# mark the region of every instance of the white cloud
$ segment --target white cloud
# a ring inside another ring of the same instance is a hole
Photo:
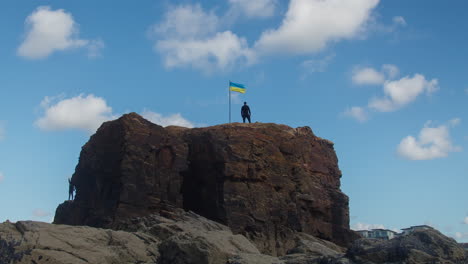
[[[396,78],[399,74],[399,68],[397,66],[389,64],[386,64],[382,66],[382,73],[386,75],[388,79],[392,79]]]
[[[35,209],[33,212],[33,216],[43,218],[41,217],[46,217],[51,215],[51,213],[43,210],[41,209]]]
[[[368,120],[368,115],[365,109],[361,107],[355,107],[357,106],[346,109],[343,113],[344,116],[353,118],[360,122],[364,122]]]
[[[190,66],[196,69],[207,71],[211,71],[216,69],[223,70],[233,67],[237,63],[247,63],[251,60],[253,53],[248,49],[246,40],[241,38],[229,31],[217,33],[212,37],[204,39],[195,39],[187,40],[175,39],[161,40],[157,42],[156,49],[165,55],[165,65],[169,68],[185,66]]]
[[[353,84],[354,83],[360,85],[376,85],[383,84],[385,81],[385,77],[383,73],[379,72],[372,68],[363,68],[355,71],[352,77]]]
[[[358,68],[354,69],[352,79],[353,83],[360,85],[377,85],[384,84],[386,80],[391,80],[399,75],[399,70],[397,66],[389,64],[385,64],[380,71],[370,67]]]
[[[55,102],[58,98],[45,97],[41,103],[41,106],[44,110],[44,116],[38,119],[35,123],[40,129],[48,131],[74,129],[84,130],[93,133],[104,122],[115,118],[112,114],[112,108],[108,106],[104,99],[91,94],[86,96],[82,95],[67,99],[65,99]]]
[[[39,59],[44,58],[56,51],[61,51],[75,48],[84,47],[90,44],[90,40],[79,39],[79,26],[74,20],[71,14],[66,12],[62,9],[54,10],[47,6],[40,6],[32,14],[28,16],[25,23],[27,31],[24,40],[17,50],[18,55],[31,59]]]
[[[397,149],[398,154],[405,159],[414,160],[429,160],[439,158],[447,157],[450,152],[454,152],[461,151],[461,147],[457,146],[454,146],[450,137],[449,126],[447,125],[441,125],[437,127],[431,127],[431,122],[427,122],[420,132],[418,138],[411,136],[404,137],[400,143]],[[450,121],[448,125],[453,125]]]
[[[0,183],[2,183],[4,179],[5,178],[3,173],[1,171],[0,174]]]
[[[219,24],[219,18],[212,12],[205,12],[199,4],[195,5],[180,5],[169,10],[165,15],[165,20],[161,23],[153,26],[152,30],[169,38],[184,38],[205,37],[217,31]]]
[[[256,42],[255,47],[258,52],[265,53],[273,53],[277,52],[298,54],[311,53],[322,50],[330,42],[356,37],[363,29],[366,23],[371,16],[372,11],[378,4],[380,0],[291,0],[286,15],[278,29],[268,30],[262,33],[260,39]]]
[[[193,68],[208,72],[215,70],[225,70],[232,67],[238,63],[249,63],[254,60],[254,54],[249,48],[246,39],[238,36],[230,31],[219,31],[219,18],[211,12],[206,12],[198,5],[180,5],[168,11],[163,22],[152,27],[152,33],[159,37],[155,45],[155,50],[163,55],[166,67],[171,68],[189,66]]]
[[[412,77],[406,76],[399,80],[391,81],[386,81],[384,84],[384,90],[385,96],[382,98],[373,98],[369,103],[369,107],[378,111],[387,112],[395,111],[414,101],[418,96],[424,93],[430,94],[439,89],[437,79],[427,80],[422,74],[416,74]]]
[[[394,17],[393,18],[393,22],[394,24],[399,26],[403,26],[403,27],[407,25],[407,23],[405,19],[403,18],[405,17],[400,16],[396,16]]]
[[[412,77],[407,76],[398,80],[394,79],[399,76],[400,72],[397,66],[389,64],[384,64],[380,71],[370,67],[360,68],[356,68],[353,72],[352,79],[353,83],[361,85],[383,85],[384,97],[375,97],[369,100],[367,107],[356,107],[345,110],[344,115],[354,118],[361,122],[365,121],[367,117],[366,113],[366,109],[370,109],[382,112],[390,112],[395,111],[403,107],[416,100],[416,98],[422,94],[430,95],[439,89],[438,83],[438,79],[427,80],[423,74],[416,74]],[[456,123],[457,119],[449,121]]]
[[[191,122],[184,118],[179,113],[170,115],[168,116],[164,116],[158,113],[153,112],[148,110],[144,110],[142,114],[143,117],[153,123],[156,124],[160,125],[164,127],[173,125],[176,126],[180,126],[184,127],[193,128],[195,125]]]
[[[385,229],[385,226],[382,224],[370,224],[358,222],[354,225],[353,225],[351,229],[356,230],[363,230],[380,229]]]
[[[277,4],[277,0],[229,0],[230,5],[231,4],[232,8],[237,9],[241,11],[248,17],[259,17],[263,18],[265,17],[269,17],[273,15]]]
[[[468,225],[468,215],[466,218],[465,216],[463,223]]]

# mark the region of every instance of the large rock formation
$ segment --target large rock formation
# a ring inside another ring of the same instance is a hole
[[[75,201],[62,203],[57,209],[54,224],[87,225],[97,227],[118,228],[121,223],[135,217],[147,216],[154,213],[164,215],[167,206],[171,205],[191,211],[228,226],[236,233],[245,235],[254,242],[262,252],[274,255],[283,255],[295,246],[294,236],[295,232],[302,232],[343,245],[349,245],[357,236],[349,228],[348,197],[340,191],[340,172],[332,142],[315,136],[309,127],[295,128],[273,124],[229,124],[203,128],[188,129],[179,127],[163,127],[153,124],[135,113],[125,115],[117,120],[104,123],[83,148],[72,180],[78,190]]]
[[[378,264],[391,263],[406,263],[410,264],[429,263],[460,264],[464,264],[468,263],[468,256],[463,247],[458,244],[454,239],[445,236],[435,229],[421,231],[416,231],[410,234],[386,241],[371,239],[361,239],[356,241],[349,249],[346,255],[348,258],[357,263],[374,263]]]

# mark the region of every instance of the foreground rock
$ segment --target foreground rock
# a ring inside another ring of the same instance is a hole
[[[159,242],[154,238],[145,234],[139,233],[132,233],[100,229],[88,227],[74,227],[63,225],[53,225],[39,222],[25,221],[26,222],[8,223],[0,224],[0,263],[4,264],[17,263],[21,264],[40,263],[48,263],[52,264],[71,263],[75,264],[88,263],[155,263],[159,256],[158,248],[157,246]]]
[[[159,245],[160,258],[158,260],[158,264],[187,263],[207,263],[211,264],[220,263],[226,263],[229,257],[242,253],[253,254],[260,254],[257,248],[247,239],[241,235],[234,235],[228,227],[207,219],[191,212],[185,212],[181,209],[166,208],[164,216],[158,215],[152,215],[147,217],[130,219],[119,224],[118,228],[132,232],[146,233],[155,237],[162,241]]]
[[[401,237],[386,241],[367,239],[363,239],[356,241],[347,253],[347,257],[357,263],[405,263],[409,264],[428,263],[461,264],[468,263],[467,255],[464,249],[453,239],[445,236],[436,230],[426,230],[424,231],[416,231],[406,236]]]
[[[0,264],[7,264],[73,264],[77,263],[124,264],[134,263],[147,264],[294,264],[421,264],[433,263],[456,264],[468,263],[464,249],[453,240],[434,230],[419,231],[407,236],[387,241],[364,239],[357,240],[351,248],[347,250],[330,242],[299,232],[294,234],[291,240],[295,242],[285,256],[275,256],[263,254],[245,236],[233,234],[228,227],[207,219],[194,213],[166,206],[162,214],[128,219],[115,226],[123,231],[96,228],[47,224],[32,221],[0,224]]]
[[[0,264],[21,263],[51,263],[55,264],[76,263],[111,263],[115,264],[126,263],[188,264],[261,263],[310,263],[323,257],[335,258],[343,255],[344,249],[329,242],[318,239],[306,234],[297,234],[292,252],[283,259],[276,257],[261,254],[257,248],[245,237],[241,235],[234,235],[228,227],[207,219],[196,214],[179,209],[168,207],[163,215],[151,215],[146,217],[129,219],[119,224],[118,228],[127,231],[117,231],[106,229],[60,225],[56,225],[31,221],[0,224]]]
[[[177,210],[172,210],[164,217],[157,215],[133,219],[126,223],[122,223],[121,228],[129,231],[116,231],[104,229],[51,224],[31,221],[12,223],[7,222],[0,225],[0,264],[21,263],[52,263],[57,264],[74,263],[111,263],[116,264],[123,263],[194,264],[198,263],[215,264],[226,263],[230,257],[241,254],[260,254],[257,248],[243,236],[233,234],[227,227],[195,214]]]
[[[54,222],[60,224],[85,225],[115,229],[128,219],[162,213],[167,204],[191,211],[228,226],[237,234],[243,234],[253,242],[261,252],[273,255],[284,255],[295,246],[295,234],[301,232],[345,246],[349,245],[358,237],[349,227],[348,197],[340,191],[340,172],[332,143],[315,136],[309,127],[295,128],[273,124],[230,124],[204,128],[188,129],[177,127],[164,128],[149,122],[133,112],[114,121],[104,123],[83,148],[72,181],[77,185],[76,201],[62,204],[57,209]]]

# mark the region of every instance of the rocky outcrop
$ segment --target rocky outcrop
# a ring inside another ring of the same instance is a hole
[[[323,261],[327,259],[332,260],[344,256],[344,249],[330,242],[315,238],[307,234],[297,233],[294,239],[297,242],[289,254],[281,258],[261,254],[257,248],[245,236],[233,234],[228,227],[207,219],[194,213],[171,207],[166,207],[165,216],[153,215],[128,219],[120,223],[118,227],[121,231],[80,226],[54,225],[40,222],[24,221],[13,223],[6,222],[0,225],[0,263],[10,264],[43,263],[53,264],[98,263],[126,264],[130,263],[187,264],[207,264],[274,263],[291,264],[328,263]]]
[[[63,203],[57,208],[54,223],[114,228],[127,219],[158,213],[164,214],[164,206],[171,205],[189,210],[228,226],[236,233],[245,235],[254,242],[262,252],[275,255],[283,255],[292,248],[295,242],[292,238],[295,232],[302,232],[346,246],[358,237],[349,228],[348,197],[340,191],[340,172],[332,142],[315,136],[309,127],[293,128],[284,125],[268,124],[229,124],[203,128],[188,129],[179,127],[163,127],[153,124],[135,113],[125,115],[117,120],[104,123],[82,149],[79,161],[72,179],[77,189],[76,201]]]
[[[33,222],[29,221],[23,222],[0,224],[0,263],[17,264],[35,263],[40,264],[110,263],[115,264],[142,263],[175,264],[385,264],[425,264],[429,263],[460,264],[468,263],[467,255],[462,247],[453,240],[434,230],[418,231],[410,235],[387,241],[368,239],[357,240],[348,251],[330,242],[319,239],[303,233],[296,233],[293,239],[295,243],[292,249],[284,256],[274,256],[263,254],[244,236],[233,234],[228,227],[193,213],[179,209],[167,207],[165,216],[154,215],[132,218],[120,223],[119,228],[126,231],[118,231],[88,227],[80,227]]]
[[[356,241],[346,254],[348,258],[359,264],[364,263],[373,263],[377,264],[384,263],[405,263],[409,264],[430,263],[459,264],[468,263],[468,255],[463,248],[453,239],[445,236],[435,229],[421,231],[416,231],[408,235],[399,237],[388,241],[384,241],[371,239],[361,239]]]
[[[230,257],[240,254],[260,254],[257,248],[242,235],[235,235],[225,226],[195,214],[179,209],[169,208],[166,217],[158,215],[151,215],[144,218],[135,218],[121,224],[120,228],[128,231],[119,231],[79,226],[55,225],[31,221],[12,223],[7,222],[0,225],[0,264],[6,264],[47,263],[52,264],[109,263],[118,264],[122,263],[195,264],[219,264],[226,263]]]
[[[28,221],[14,223],[7,222],[0,225],[0,263],[9,264],[51,263],[49,264],[70,263],[78,264],[91,263],[155,263],[159,257],[158,246],[158,241],[151,236],[141,233],[131,233],[120,231],[107,230],[88,227],[74,227],[63,225],[53,225],[45,223]]]

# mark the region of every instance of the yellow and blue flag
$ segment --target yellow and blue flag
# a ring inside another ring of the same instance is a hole
[[[246,89],[244,85],[242,84],[241,84],[230,82],[230,89],[228,90],[233,91],[241,93],[246,93]]]

